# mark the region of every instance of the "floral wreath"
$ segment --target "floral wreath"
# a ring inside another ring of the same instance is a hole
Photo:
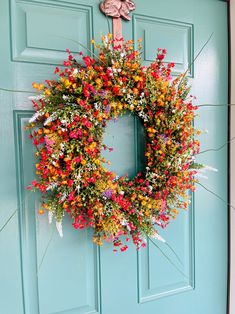
[[[197,171],[202,166],[194,162],[195,156],[199,151],[199,141],[194,137],[200,132],[194,129],[193,123],[196,107],[192,105],[193,97],[189,95],[190,90],[184,73],[173,79],[171,73],[174,63],[164,64],[166,49],[158,49],[156,60],[148,66],[143,66],[141,58],[141,40],[138,41],[138,49],[134,50],[134,41],[114,41],[111,34],[103,37],[100,45],[91,40],[95,50],[94,58],[80,54],[83,62],[77,61],[68,49],[68,60],[64,62],[64,69],[55,68],[54,73],[58,75],[57,80],[46,80],[46,85],[33,83],[33,87],[42,92],[32,100],[36,112],[30,120],[27,129],[33,129],[30,136],[37,149],[35,154],[38,159],[36,166],[37,180],[33,180],[29,189],[38,189],[43,195],[41,214],[47,210],[50,223],[55,218],[58,231],[62,237],[62,219],[66,212],[72,219],[72,224],[75,229],[94,228],[93,242],[102,246],[103,240],[114,243],[114,252],[119,247],[122,252],[128,248],[127,243],[130,238],[137,247],[145,246],[147,236],[162,240],[156,227],[165,227],[171,219],[176,217],[179,209],[186,209],[189,203],[188,190],[194,191]],[[146,169],[131,180],[126,176],[119,177],[105,167],[106,161],[101,155],[102,149],[110,149],[102,141],[107,122],[122,115],[127,112],[131,112],[142,119],[146,135]]]

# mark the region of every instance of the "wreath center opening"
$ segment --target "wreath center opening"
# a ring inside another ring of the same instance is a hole
[[[114,119],[107,122],[107,125],[104,132],[103,143],[110,149],[103,149],[101,154],[108,162],[107,169],[115,173],[119,176],[123,176],[128,175],[128,179],[133,179],[137,174],[139,172],[144,172],[146,165],[145,151],[146,145],[146,139],[143,122],[139,117],[135,115],[130,112],[128,112],[123,115],[118,117],[118,119]]]

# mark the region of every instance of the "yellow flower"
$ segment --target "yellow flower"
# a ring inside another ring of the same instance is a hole
[[[43,89],[44,87],[44,85],[42,83],[38,84],[34,82],[32,83],[32,87],[38,90],[39,91]]]
[[[150,133],[156,133],[157,131],[152,127],[150,127],[146,130]]]
[[[100,161],[101,160],[97,159],[95,160],[95,164],[100,165]]]
[[[93,242],[98,245],[101,246],[103,245],[102,241],[100,237],[93,236]]]
[[[48,89],[47,88],[44,92],[45,95],[50,96],[51,95],[51,91]]]
[[[102,84],[102,80],[99,78],[98,78],[94,81],[99,85],[101,85]]]
[[[145,216],[150,216],[150,211],[148,210],[145,211]]]
[[[135,79],[133,80],[137,82],[141,79],[139,78],[141,77],[137,76],[132,77]]]

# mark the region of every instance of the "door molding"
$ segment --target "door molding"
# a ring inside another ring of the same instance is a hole
[[[234,299],[235,291],[235,210],[230,207],[230,212],[229,214],[230,218],[229,225],[230,235],[229,239],[230,251],[229,257],[230,263],[229,267],[228,288],[228,298],[229,302],[228,311],[229,314],[235,314],[235,297]],[[231,57],[235,55],[235,0],[231,0],[229,4],[229,17],[230,23],[229,27],[230,33],[230,70],[230,93],[229,100],[231,104],[235,104],[235,57]],[[235,162],[234,164],[235,156],[235,149],[234,143],[230,145],[230,161],[229,165],[230,171],[229,175],[230,179],[230,192],[229,190],[230,198],[230,202],[234,207],[235,201]],[[231,105],[230,110],[230,139],[235,136],[235,107]]]

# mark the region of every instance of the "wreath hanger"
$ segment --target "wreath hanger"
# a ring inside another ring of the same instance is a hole
[[[114,40],[116,40],[122,38],[122,19],[129,21],[131,19],[129,15],[130,11],[134,11],[136,7],[133,1],[129,0],[105,0],[100,4],[100,8],[101,12],[108,16],[112,17],[113,25],[113,36]]]

